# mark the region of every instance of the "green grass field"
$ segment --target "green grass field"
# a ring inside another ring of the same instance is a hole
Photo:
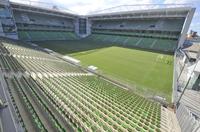
[[[55,51],[59,52],[64,55],[67,54],[81,60],[82,65],[86,66],[91,65],[97,66],[102,74],[113,78],[131,86],[136,87],[137,91],[144,92],[154,92],[159,95],[164,96],[169,102],[171,98],[172,87],[173,71],[173,56],[164,54],[145,51],[139,50],[120,47],[108,45],[101,45],[96,43],[82,42],[71,42],[61,43],[57,42],[53,44],[47,43],[38,45],[49,48]]]

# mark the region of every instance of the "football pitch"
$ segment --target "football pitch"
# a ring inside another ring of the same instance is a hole
[[[172,90],[173,70],[173,56],[164,54],[127,48],[114,46],[115,45],[109,45],[93,43],[79,42],[61,43],[57,42],[53,44],[49,42],[47,43],[41,42],[39,45],[53,50],[59,52],[64,55],[68,54],[73,57],[80,60],[82,65],[86,67],[86,66],[93,65],[98,67],[100,73],[127,85],[131,86],[138,91],[144,93],[148,95],[148,91],[164,97],[170,102]]]

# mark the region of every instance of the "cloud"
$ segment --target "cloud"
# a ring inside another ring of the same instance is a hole
[[[164,0],[164,2],[162,3],[167,4],[172,4],[170,3],[177,4],[184,4],[189,3],[193,4],[194,3],[198,3],[200,1],[198,0]]]

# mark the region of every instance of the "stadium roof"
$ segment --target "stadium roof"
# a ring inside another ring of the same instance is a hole
[[[89,12],[85,15],[91,15],[106,14],[110,13],[108,14],[123,12],[130,12],[146,10],[157,9],[177,8],[183,7],[181,8],[188,7],[194,7],[194,5],[189,3],[186,4],[145,4],[127,5],[121,5],[105,9],[98,10]],[[48,10],[53,10],[57,12],[67,13],[72,14],[76,14],[80,15],[77,11],[73,11],[64,7],[60,6],[61,5],[56,5],[52,3],[43,2],[37,1],[27,0],[23,0],[15,1],[11,0],[12,3],[26,5],[31,7],[47,9]]]
[[[175,8],[178,8],[183,7],[181,8],[188,7],[194,7],[193,4],[138,4],[136,5],[122,5],[118,6],[105,9],[94,11],[87,14],[90,15],[102,14],[111,13],[126,12],[137,11],[144,10],[159,9]]]
[[[32,7],[45,9],[48,10],[53,10],[57,12],[67,13],[72,14],[77,14],[76,12],[66,8],[50,3],[37,1],[25,0],[15,1],[11,0],[11,3],[20,5],[24,5]]]

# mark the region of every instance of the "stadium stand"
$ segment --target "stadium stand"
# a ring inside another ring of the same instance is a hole
[[[138,96],[132,93],[128,93],[124,90],[120,88],[116,88],[107,82],[93,76],[89,77],[89,76],[85,78],[81,77],[55,78],[50,78],[49,81],[45,79],[40,80],[45,87],[51,91],[53,90],[57,95],[62,97],[63,99],[67,101],[68,107],[69,109],[73,109],[73,111],[77,111],[76,116],[82,117],[81,120],[84,120],[84,117],[87,121],[85,123],[86,128],[92,129],[94,131],[99,129],[103,126],[104,131],[111,131],[116,130],[121,131],[125,131],[128,129],[130,131],[135,129],[140,130],[147,130],[154,131],[153,129],[157,129],[159,132],[160,120],[160,108],[158,104],[154,104],[153,102],[149,102]],[[154,122],[152,120],[152,128],[150,126],[151,122],[148,127],[148,125],[142,125],[145,121],[145,117],[149,118],[147,115],[154,117],[155,115],[156,119]],[[142,115],[144,120],[135,124],[132,121],[137,118],[137,115],[139,119]],[[141,113],[136,114],[133,119],[133,115],[126,114],[132,111],[140,111]],[[133,100],[139,100],[142,105],[138,106],[139,101],[135,104],[133,104]],[[127,96],[129,96],[128,102],[125,101]],[[153,112],[148,108],[154,107]],[[144,127],[135,127],[140,125],[140,124]],[[55,89],[54,87],[59,87],[59,89]],[[102,116],[102,119],[97,116]],[[65,96],[66,93],[69,96]],[[68,101],[72,99],[74,101]],[[128,107],[125,109],[122,107]],[[88,112],[85,115],[84,112]],[[104,106],[103,108],[100,106]],[[124,103],[124,105],[121,104]]]
[[[174,52],[177,46],[177,42],[176,40],[160,39],[140,37],[125,36],[113,35],[97,34],[93,34],[86,38],[86,40],[95,41],[101,41],[105,43],[105,42],[119,45],[120,46],[136,47],[145,49],[149,49],[161,51],[170,52]]]
[[[23,11],[17,8],[14,8],[14,13],[13,13],[18,31],[18,35],[21,40],[30,41],[36,41],[55,40],[73,40],[78,38],[77,35],[75,35],[74,19],[61,16],[57,16],[55,15],[53,16],[45,14],[41,11],[42,12],[30,12],[29,9],[25,9],[28,11]]]
[[[134,20],[109,20],[93,21],[92,29],[113,29],[134,30],[152,30],[173,31],[180,31],[182,27],[181,25],[184,23],[184,19],[177,19],[179,20],[173,19],[169,19],[157,20],[153,19],[141,20],[138,19]]]
[[[163,129],[161,117],[161,106],[157,103],[146,99],[132,92],[115,85],[92,74],[90,74],[60,59],[50,55],[38,48],[19,41],[13,41],[2,38],[0,48],[1,59],[0,64],[1,68],[4,73],[4,79],[8,87],[16,111],[22,125],[25,130],[43,131],[50,130],[55,131],[70,130],[93,131],[97,130],[102,131],[159,131]],[[16,74],[20,72],[24,74]],[[12,72],[13,76],[9,76]]]
[[[158,13],[152,9],[152,12],[148,14],[145,12],[137,12],[130,16],[128,12],[120,16],[118,13],[109,14],[105,14],[100,17],[97,15],[88,15],[87,18],[88,19],[80,18],[74,14],[58,12],[54,10],[44,9],[38,8],[40,7],[29,6],[21,4],[13,3],[11,5],[13,8],[13,13],[18,31],[18,35],[21,40],[30,41],[62,40],[75,40],[80,38],[78,37],[84,37],[88,36],[87,41],[89,39],[98,41],[115,43],[119,45],[130,46],[147,49],[159,51],[170,52],[174,52],[177,47],[178,41],[185,19],[186,13],[185,9],[177,10],[169,10],[166,15],[163,9]],[[49,11],[50,15],[45,14]],[[38,11],[33,11],[37,9]],[[78,22],[79,24],[79,29],[78,26]],[[87,25],[91,25],[90,27]]]
[[[65,62],[47,54],[43,51],[35,49],[30,48],[32,47],[26,47],[28,46],[23,47],[23,43],[22,45],[19,45],[19,44],[7,41],[3,41],[2,43],[1,41],[1,51],[3,51],[1,55],[2,69],[9,71],[13,70],[17,72],[18,70],[23,71],[25,70],[29,72],[48,72],[61,73],[70,71],[73,72],[77,71],[78,73],[78,70],[71,65],[66,63]]]
[[[88,38],[99,41],[99,40],[117,43],[121,45],[128,46],[132,46],[140,48],[148,49],[152,50],[168,52],[174,52],[178,45],[178,41],[180,37],[181,33],[185,20],[184,16],[186,12],[182,11],[174,13],[172,10],[167,13],[167,15],[161,11],[159,13],[155,10],[152,10],[152,12],[148,12],[144,11],[131,13],[129,12],[125,12],[121,13],[116,11],[117,12],[110,13],[89,15],[88,18],[91,25],[91,37],[89,36]]]
[[[1,121],[4,123],[3,129],[9,131],[8,125],[19,131],[32,131],[30,132],[47,131],[53,132],[62,131],[108,131],[131,132],[135,131],[150,132],[173,131],[178,132],[182,130],[185,132],[199,130],[199,111],[197,111],[199,102],[193,101],[200,95],[187,90],[180,103],[174,102],[177,110],[176,118],[174,113],[163,106],[167,107],[160,96],[156,98],[143,96],[135,93],[134,89],[129,89],[124,85],[117,82],[100,74],[90,72],[81,66],[74,65],[68,61],[65,61],[60,55],[53,51],[49,52],[41,47],[31,45],[23,41],[38,41],[57,40],[75,40],[79,39],[86,42],[96,41],[107,46],[121,46],[162,52],[173,53],[182,46],[187,31],[191,22],[195,9],[191,7],[180,7],[144,10],[135,11],[115,12],[104,13],[81,16],[55,9],[50,9],[10,2],[5,0],[0,1],[0,36],[20,40],[12,40],[0,37],[0,96],[9,103],[9,109],[5,109],[0,115]],[[176,69],[174,75],[174,90],[180,86],[176,84]],[[178,90],[183,90],[183,87]],[[3,116],[7,118],[1,118]]]
[[[70,32],[52,31],[54,32],[46,31],[18,31],[18,34],[21,40],[30,41],[39,41],[54,40],[76,40],[77,38],[77,37],[74,33]]]
[[[10,3],[13,8],[13,15],[17,27],[19,39],[26,41],[35,41],[58,40],[76,40],[83,37],[87,37],[97,41],[108,42],[114,43],[119,45],[130,46],[147,49],[159,51],[170,52],[174,52],[177,47],[178,43],[185,19],[187,13],[187,9],[180,8],[180,10],[172,9],[160,10],[158,13],[157,10],[151,10],[150,14],[144,11],[131,13],[127,12],[122,14],[118,13],[105,14],[99,15],[89,15],[84,18],[80,18],[76,14],[64,13],[60,11],[53,10],[20,4],[14,3]]]

